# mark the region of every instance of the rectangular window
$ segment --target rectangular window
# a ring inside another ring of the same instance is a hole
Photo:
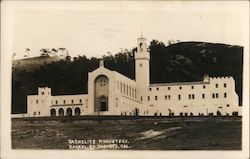
[[[129,95],[131,98],[131,85],[129,88]]]
[[[33,112],[33,115],[36,115],[36,112]]]
[[[194,86],[191,86],[191,89],[194,89]]]
[[[131,90],[132,98],[134,98],[134,91],[132,87]]]
[[[227,104],[227,108],[228,107],[231,105]]]
[[[120,83],[120,93],[122,93],[122,83]]]
[[[135,88],[135,92],[134,95],[135,93],[135,98],[137,98],[136,90]]]
[[[168,87],[168,90],[170,90],[170,87]]]
[[[224,88],[228,87],[227,86],[226,82],[225,84],[224,82]]]
[[[179,89],[181,90],[182,88],[180,85]]]
[[[179,93],[178,98],[178,100],[181,100],[181,95]]]
[[[136,88],[135,90],[135,99],[136,97]]]
[[[125,94],[125,84],[123,84],[123,94]]]
[[[128,90],[129,92],[128,88],[128,84],[126,87],[126,93],[128,97]]]
[[[57,99],[56,101],[55,101],[57,105],[58,103]]]
[[[148,96],[148,101],[150,101],[150,96]]]
[[[116,98],[116,107],[118,107],[118,98]]]
[[[157,88],[157,92],[159,90],[158,86]]]
[[[171,96],[169,94],[168,97],[169,101],[171,98]]]
[[[37,99],[36,102],[37,103],[39,103]]]
[[[66,100],[64,100],[63,103],[66,104]]]
[[[155,100],[157,100],[157,96],[155,96]]]
[[[207,88],[205,87],[207,86],[203,85],[203,89]]]
[[[151,89],[153,88],[149,88],[149,91],[153,90]]]
[[[40,111],[39,110],[38,115],[40,115]]]
[[[195,95],[193,93],[192,95],[192,99],[195,99]]]
[[[213,98],[215,98],[215,94],[213,92],[212,97]]]
[[[80,99],[79,102],[82,103],[82,99]]]
[[[44,92],[41,92],[42,95],[44,95]]]
[[[215,87],[218,88],[218,84],[216,84]]]
[[[166,96],[165,94],[165,100],[169,99],[168,98],[167,94]]]
[[[189,94],[189,99],[191,99],[191,94]]]
[[[227,98],[227,93],[224,93],[224,98]]]
[[[219,98],[218,93],[216,93],[216,98]]]
[[[72,104],[74,103],[74,100],[71,100]]]
[[[141,101],[143,101],[143,97],[141,95]]]
[[[202,98],[204,99],[205,98],[205,94],[202,94]]]

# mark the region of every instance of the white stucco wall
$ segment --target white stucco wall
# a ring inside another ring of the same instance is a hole
[[[157,112],[161,112],[163,116],[164,115],[168,115],[170,110],[176,114],[174,115],[180,115],[181,111],[184,115],[185,111],[189,116],[191,112],[194,115],[202,114],[207,115],[210,113],[216,115],[218,110],[223,115],[227,114],[232,115],[232,111],[238,111],[239,114],[241,114],[241,107],[238,106],[238,97],[234,89],[235,88],[234,81],[233,77],[226,77],[224,78],[210,78],[208,82],[196,82],[178,83],[154,84],[150,86],[144,96],[142,96],[145,110],[143,111],[148,111],[151,115]],[[178,98],[179,94],[181,97],[181,99]],[[218,98],[216,98],[216,94],[218,94]],[[226,92],[226,97],[223,96]],[[204,93],[205,98],[202,97]],[[150,100],[147,100],[149,96]],[[214,98],[212,97],[214,93]],[[165,100],[165,95],[167,97]],[[215,87],[218,85],[218,88]]]
[[[47,87],[43,88],[38,87],[38,95],[31,95],[27,96],[27,117],[41,117],[48,116],[52,115],[50,113],[51,109],[55,109],[56,111],[56,115],[60,114],[58,112],[59,108],[63,108],[66,116],[66,109],[70,107],[73,111],[72,112],[74,116],[74,108],[79,107],[81,111],[81,115],[86,114],[88,107],[88,96],[86,95],[67,95],[51,96],[51,89]]]

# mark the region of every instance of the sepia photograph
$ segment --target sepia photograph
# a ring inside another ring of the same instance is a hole
[[[243,1],[102,1],[2,1],[1,6],[1,139],[1,158],[201,158],[249,158],[249,1]]]

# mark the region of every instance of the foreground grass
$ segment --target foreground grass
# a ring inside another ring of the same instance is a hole
[[[12,149],[68,149],[69,145],[67,140],[72,139],[86,140],[91,139],[127,139],[132,150],[241,150],[241,137],[242,123],[240,119],[233,120],[231,119],[196,119],[194,120],[106,120],[97,121],[89,120],[90,121],[83,120],[64,122],[59,120],[45,121],[42,120],[38,121],[12,121]]]

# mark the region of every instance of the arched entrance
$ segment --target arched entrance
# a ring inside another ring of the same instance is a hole
[[[71,108],[67,108],[66,113],[67,116],[72,116],[72,109]]]
[[[103,96],[100,97],[100,111],[107,111],[108,97],[107,97],[103,95]]]
[[[76,107],[78,108],[75,108],[75,116],[80,116],[81,112],[80,113],[80,108]]]
[[[104,111],[108,111],[108,102],[109,86],[109,80],[106,75],[101,75],[97,77],[94,82],[94,94],[95,102],[94,111],[97,112]]]
[[[63,108],[60,108],[59,111],[59,116],[64,116],[64,112]]]
[[[56,110],[55,109],[51,109],[50,112],[50,113],[52,117],[56,116]]]

